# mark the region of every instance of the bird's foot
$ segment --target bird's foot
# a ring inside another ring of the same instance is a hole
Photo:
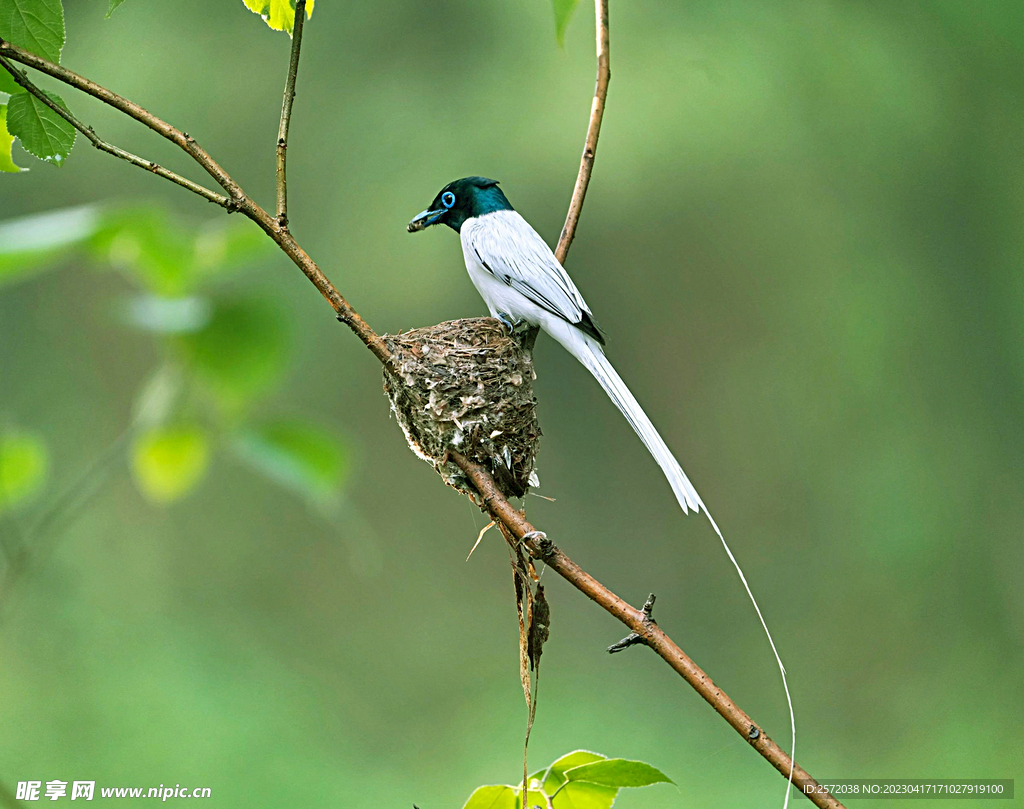
[[[523,322],[514,318],[510,315],[504,312],[496,312],[496,317],[508,330],[510,335],[514,334],[521,324]]]

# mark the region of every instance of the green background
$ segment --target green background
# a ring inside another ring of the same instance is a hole
[[[593,181],[568,267],[608,335],[608,353],[688,471],[742,563],[787,664],[798,721],[798,761],[817,777],[1021,777],[1024,676],[1024,226],[1024,10],[1015,2],[619,2],[612,1],[612,83]],[[257,415],[303,415],[343,437],[347,469],[341,507],[327,516],[223,452],[195,493],[163,508],[141,497],[121,459],[62,525],[52,557],[19,583],[0,625],[0,780],[96,780],[100,786],[208,785],[217,806],[459,807],[476,785],[518,781],[525,714],[517,673],[517,630],[506,551],[494,533],[464,562],[485,518],[408,452],[382,393],[379,366],[283,255],[272,250],[220,285],[221,295],[255,291],[275,299],[289,321],[288,374]],[[306,33],[290,150],[291,221],[297,238],[378,332],[484,313],[451,231],[408,236],[403,227],[449,179],[473,173],[497,178],[517,209],[553,244],[573,185],[593,88],[593,8],[582,3],[560,50],[548,2],[319,1]],[[682,518],[657,467],[595,382],[558,346],[542,338],[536,353],[541,423],[540,498],[528,498],[529,517],[590,572],[634,604],[656,591],[658,621],[775,740],[788,748],[788,717],[772,655],[732,568],[704,516]],[[622,794],[621,807],[776,805],[784,789],[780,777],[657,657],[638,648],[610,658],[603,650],[623,628],[553,575],[545,576],[554,615],[530,757],[537,768],[575,747],[651,762],[678,782]],[[129,97],[191,133],[256,197],[272,205],[275,136],[289,43],[236,2],[128,0],[106,21],[106,0],[72,0],[63,63]],[[45,274],[0,288],[0,420],[43,435],[51,448],[50,481],[36,502],[6,519],[30,525],[126,429],[137,390],[162,357],[160,343],[112,315],[129,284],[74,257]],[[198,226],[225,214],[178,188],[79,143],[61,170],[17,152],[29,173],[0,177],[0,219],[96,201],[160,203]],[[202,179],[173,146],[97,103],[62,89],[69,106],[108,140]]]

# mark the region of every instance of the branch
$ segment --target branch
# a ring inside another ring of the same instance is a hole
[[[0,54],[38,70],[66,84],[93,96],[144,124],[182,148],[214,178],[234,199],[244,196],[240,188],[218,163],[188,135],[148,112],[140,106],[73,72],[38,56],[12,43],[0,39]]]
[[[280,247],[316,287],[336,312],[339,320],[347,325],[383,364],[391,365],[391,356],[383,341],[349,304],[311,258],[286,230],[242,189],[234,180],[191,136],[150,113],[137,104],[122,97],[92,81],[0,38],[0,55],[29,66],[98,99],[142,123],[180,147],[212,176],[225,189],[236,208],[259,225]]]
[[[567,254],[573,240],[593,168],[610,78],[609,45],[609,0],[595,0],[597,68],[596,87],[580,166],[566,219],[557,245],[554,252],[560,263],[564,263]]]
[[[286,161],[289,129],[295,92],[305,12],[306,0],[296,0],[290,61],[283,98],[277,145],[277,218],[280,228],[288,228],[287,203]]]
[[[584,571],[540,533],[506,499],[487,470],[451,449],[448,456],[466,473],[482,497],[482,505],[538,558],[637,634],[675,670],[764,757],[782,774],[788,776],[792,760],[737,706],[709,678],[645,613],[629,605]],[[191,136],[146,111],[142,107],[71,71],[0,39],[0,56],[31,67],[96,98],[135,119],[179,146],[212,176],[228,194],[227,210],[239,210],[263,229],[312,282],[336,312],[339,320],[349,326],[383,364],[393,368],[393,357],[380,336],[358,315],[281,222],[256,203]],[[563,261],[575,231],[592,168],[610,73],[608,63],[608,0],[595,0],[597,11],[598,78],[581,166],[566,222],[555,254]],[[292,60],[282,113],[282,128],[287,131],[289,84],[294,92],[294,74],[297,67],[300,28],[293,39]],[[842,805],[829,793],[813,791],[806,796],[822,809],[842,809]],[[793,764],[793,782],[800,787],[817,784],[807,772]],[[169,173],[157,172],[140,157],[139,162],[129,161],[170,180]],[[18,78],[18,74],[5,60],[3,66]],[[109,153],[127,159],[116,150]]]
[[[538,559],[625,625],[660,656],[718,712],[750,745],[787,779],[793,765],[793,781],[810,800],[823,809],[842,809],[842,804],[827,792],[818,792],[820,786],[804,769],[793,763],[791,758],[741,709],[728,697],[688,655],[679,648],[645,611],[634,608],[583,570],[526,520],[523,514],[506,499],[487,470],[454,450],[449,450],[449,458],[463,470],[482,498],[480,506],[494,518],[501,521],[526,547],[532,556]],[[809,793],[803,791],[806,786],[814,787]]]
[[[24,72],[16,69],[7,58],[0,56],[0,65],[8,71],[16,82],[37,98],[81,133],[98,149],[147,170],[231,211],[236,207],[232,200],[190,180],[151,161],[140,157],[117,147],[99,138],[91,126],[86,126],[67,110],[56,103],[39,88],[29,80]]]

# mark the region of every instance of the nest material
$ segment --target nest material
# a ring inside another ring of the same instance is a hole
[[[431,464],[448,484],[463,492],[474,491],[458,466],[444,459],[450,448],[489,468],[505,494],[522,498],[530,486],[536,486],[535,460],[541,434],[536,415],[536,403],[531,386],[535,376],[531,356],[499,321],[490,317],[456,320],[395,335],[384,335],[383,339],[394,357],[397,373],[385,367],[383,384],[393,411],[414,454]]]

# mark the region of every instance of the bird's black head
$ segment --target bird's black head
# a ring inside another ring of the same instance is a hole
[[[464,222],[468,219],[496,211],[514,210],[495,180],[475,176],[464,178],[448,183],[437,195],[429,207],[411,220],[407,227],[408,233],[416,232],[435,224],[445,224],[458,232]]]

